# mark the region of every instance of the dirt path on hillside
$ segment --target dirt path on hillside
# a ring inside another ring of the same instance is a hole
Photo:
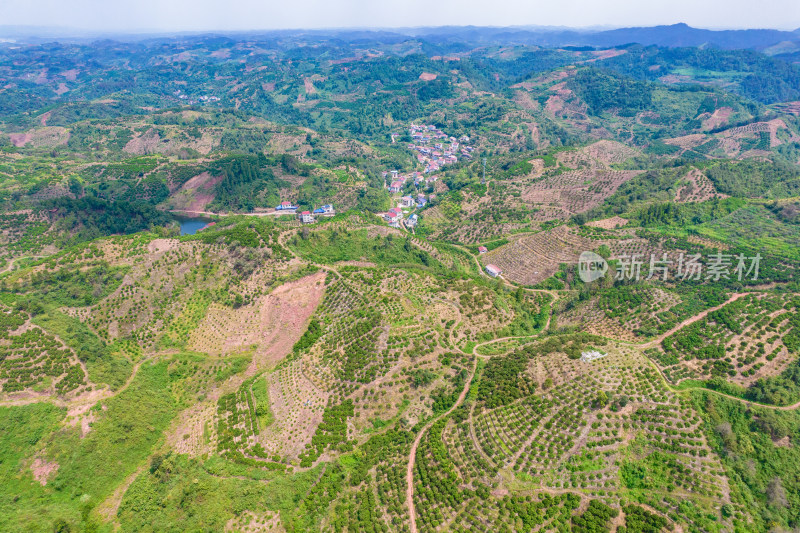
[[[486,354],[478,354],[477,352],[478,348],[488,345],[496,343],[500,343],[506,341],[518,339],[530,339],[530,342],[533,342],[538,339],[538,333],[535,333],[531,335],[519,336],[512,336],[502,337],[483,342],[475,345],[473,349],[473,352],[480,357],[489,357],[501,355],[507,355],[508,352],[501,354],[496,354],[492,355]],[[541,330],[544,331],[547,329],[546,327]],[[545,326],[549,325],[549,319],[547,325]]]
[[[169,210],[170,213],[187,215],[227,217],[232,216],[255,216],[259,217],[268,216],[277,216],[289,214],[292,215],[296,213],[292,212],[274,211],[267,212],[245,213],[223,213],[198,210],[178,209]]]
[[[800,408],[800,401],[786,406],[780,406],[758,403],[738,397],[719,391],[700,386],[678,389],[672,386],[663,373],[660,367],[648,357],[644,356],[645,358],[658,373],[667,388],[672,392],[677,394],[694,390],[701,390],[736,401],[740,402],[749,407],[757,407],[774,410],[783,411],[790,411]]]
[[[545,325],[537,332],[530,335],[514,336],[509,336],[497,338],[486,341],[476,344],[473,348],[473,353],[480,357],[492,357],[492,355],[479,354],[477,351],[480,347],[500,342],[518,339],[530,339],[530,342],[537,340],[538,336],[549,329],[552,320],[554,304],[561,297],[556,291],[544,289],[535,289],[523,288],[524,290],[532,292],[540,292],[548,294],[553,298],[551,302],[549,302],[550,310]],[[494,354],[497,355],[505,355],[503,354]]]
[[[473,259],[477,266],[479,274],[485,278],[501,280],[504,285],[510,288],[516,289],[521,288],[526,291],[531,292],[545,293],[550,295],[554,299],[550,302],[551,310],[545,325],[542,329],[542,331],[546,331],[550,325],[553,312],[553,306],[560,297],[560,295],[557,291],[548,289],[535,289],[515,284],[506,279],[502,275],[495,278],[493,278],[487,274],[480,262],[478,257],[472,255]],[[457,245],[453,245],[454,247],[459,248],[466,252],[472,254],[465,248]]]
[[[652,347],[659,344],[666,338],[687,326],[704,318],[709,314],[716,311],[737,300],[751,293],[736,293],[722,304],[705,310],[694,316],[687,318],[671,329],[652,340],[639,346],[644,349]]]
[[[13,269],[13,265],[16,258],[11,258],[8,263],[7,265],[0,273],[1,274],[8,272],[9,272]]]
[[[49,256],[35,255],[33,256],[24,256],[16,257],[9,259],[9,262],[4,270],[0,271],[0,275],[1,274],[12,271],[13,269],[14,262],[23,259],[36,259],[48,257]]]
[[[113,524],[115,530],[121,526],[117,521],[117,513],[122,500],[129,487],[135,480],[147,467],[150,463],[150,457],[148,457],[145,463],[139,466],[136,470],[123,480],[121,484],[117,486],[113,493],[109,496],[94,509],[94,512],[100,516],[107,522]]]
[[[0,401],[0,407],[21,406],[42,402],[49,402],[59,407],[66,408],[69,412],[80,411],[82,407],[90,407],[98,402],[118,395],[125,391],[133,382],[142,364],[157,357],[170,354],[164,353],[151,355],[135,363],[131,373],[124,384],[118,389],[113,391],[107,386],[104,388],[94,391],[94,394],[84,395],[78,396],[69,400],[50,397],[36,396],[11,400]]]
[[[443,417],[446,417],[462,404],[468,393],[477,369],[477,364],[478,358],[475,357],[470,375],[466,381],[464,388],[453,406],[444,413],[430,420],[420,431],[413,443],[409,454],[406,477],[407,488],[406,489],[406,500],[408,501],[410,533],[417,533],[415,510],[413,499],[414,490],[413,485],[413,474],[417,450],[422,438],[430,427],[438,420]]]

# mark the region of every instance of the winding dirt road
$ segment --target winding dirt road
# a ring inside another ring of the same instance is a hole
[[[717,306],[705,310],[691,317],[684,320],[671,329],[652,340],[643,344],[638,345],[644,349],[658,345],[666,338],[687,326],[704,318],[709,314],[718,310],[750,293],[736,293],[723,303]]]
[[[214,216],[218,217],[241,216],[254,216],[258,217],[269,216],[277,216],[289,214],[296,214],[293,212],[274,211],[266,212],[244,213],[223,213],[204,211],[178,209],[173,209],[168,212],[179,215],[202,216]]]
[[[31,256],[25,256],[15,257],[11,258],[5,268],[0,273],[1,274],[9,272],[13,270],[14,262],[19,260],[26,259],[36,259],[43,258],[49,256],[36,255]]]
[[[415,464],[416,453],[422,438],[432,425],[441,418],[449,415],[462,404],[468,393],[477,369],[477,364],[478,358],[474,357],[473,367],[463,389],[456,402],[444,413],[430,420],[419,432],[412,445],[409,455],[407,467],[406,480],[407,485],[406,492],[406,500],[408,504],[409,512],[409,523],[411,533],[417,533],[415,509],[413,499],[414,490],[413,485],[413,472]]]
[[[48,402],[54,405],[68,409],[80,406],[87,403],[95,404],[98,402],[118,395],[125,391],[133,382],[141,366],[147,361],[151,361],[160,356],[171,355],[168,353],[153,354],[135,363],[131,373],[124,384],[118,389],[113,391],[107,387],[100,389],[97,394],[78,396],[70,400],[65,400],[57,397],[49,396],[38,396],[0,401],[0,407],[21,406],[27,405],[35,403]]]

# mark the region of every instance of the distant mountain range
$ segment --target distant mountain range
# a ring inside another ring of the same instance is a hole
[[[551,47],[576,46],[610,47],[633,43],[673,47],[694,47],[709,46],[727,49],[749,49],[762,50],[788,43],[800,46],[800,30],[788,31],[768,29],[718,30],[695,28],[683,23],[649,27],[636,27],[605,30],[590,30],[538,27],[512,27],[500,28],[478,27],[444,27],[395,30],[401,33],[423,38],[429,41],[493,42],[507,44],[524,44]]]
[[[791,53],[800,50],[800,29],[789,31],[769,29],[712,30],[692,27],[684,23],[670,25],[608,29],[576,29],[557,27],[523,26],[511,27],[449,26],[412,28],[277,30],[234,32],[129,33],[93,32],[60,28],[13,26],[0,26],[0,39],[31,43],[51,41],[89,41],[102,38],[126,41],[181,36],[222,35],[236,39],[247,38],[301,36],[320,38],[328,37],[348,41],[375,41],[387,43],[401,41],[411,37],[434,43],[447,44],[463,43],[472,45],[482,43],[535,45],[544,47],[587,46],[603,48],[635,43],[671,47],[698,47],[707,46],[725,49],[751,49],[769,52],[774,49],[778,53]]]

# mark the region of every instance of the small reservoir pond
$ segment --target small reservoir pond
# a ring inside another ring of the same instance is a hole
[[[202,228],[206,226],[210,221],[206,219],[192,218],[177,218],[177,220],[180,225],[180,231],[181,235],[192,235]]]

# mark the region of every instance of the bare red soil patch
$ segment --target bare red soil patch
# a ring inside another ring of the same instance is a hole
[[[46,461],[40,457],[36,457],[33,461],[30,468],[34,478],[42,485],[46,485],[50,477],[57,471],[59,467],[58,463]]]
[[[176,210],[194,211],[198,212],[203,211],[214,200],[214,187],[222,180],[223,176],[212,176],[207,172],[203,172],[184,183],[178,191],[174,194],[170,200],[170,205]]]
[[[594,227],[604,229],[614,229],[622,227],[626,225],[630,220],[617,216],[609,218],[586,223],[586,226]]]
[[[224,59],[230,57],[230,49],[228,48],[224,48],[226,49],[222,49],[216,50],[210,54],[211,57]]]
[[[666,139],[663,141],[667,144],[680,147],[685,150],[694,148],[705,142],[707,138],[704,134],[691,134],[689,135]]]
[[[702,122],[703,128],[709,130],[727,124],[730,116],[733,112],[733,109],[729,107],[723,107],[717,109]]]
[[[589,62],[606,59],[612,58],[626,53],[626,50],[614,49],[609,49],[607,50],[600,50],[592,52],[593,59],[590,59]]]
[[[11,141],[14,146],[19,147],[23,147],[32,140],[33,136],[31,133],[14,133],[9,135]]]
[[[77,77],[80,72],[79,70],[75,69],[71,69],[63,72],[60,74],[68,81],[76,81]]]
[[[775,108],[783,112],[795,115],[800,115],[800,101],[793,101],[791,102],[785,102],[780,104],[776,104]]]
[[[640,154],[638,150],[629,147],[619,142],[608,140],[600,140],[590,145],[576,150],[564,151],[556,154],[556,158],[565,165],[573,167],[607,168],[609,164],[621,163]]]

